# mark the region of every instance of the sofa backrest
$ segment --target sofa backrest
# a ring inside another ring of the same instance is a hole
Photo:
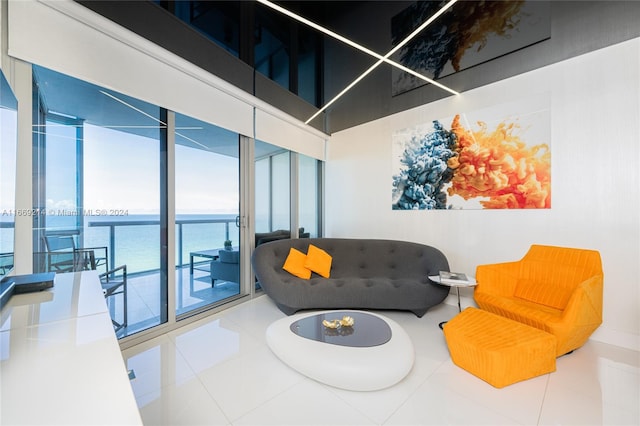
[[[254,268],[260,278],[258,271],[263,272],[266,268],[271,273],[291,275],[282,268],[292,246],[306,254],[310,243],[322,249],[332,256],[331,278],[346,278],[353,277],[364,278],[387,277],[392,279],[403,278],[413,279],[417,278],[422,279],[429,275],[437,275],[440,270],[449,270],[449,266],[445,255],[434,247],[411,242],[388,240],[359,239],[311,238],[272,241],[255,248],[252,260]]]
[[[290,238],[290,230],[277,230],[275,231],[259,233],[255,233],[255,247],[265,243],[281,239]]]
[[[255,247],[268,242],[284,239],[290,238],[291,234],[289,230],[280,229],[273,231],[269,232],[255,233]],[[310,234],[311,233],[305,232],[304,227],[300,227],[298,233],[299,238],[309,238]]]
[[[222,263],[227,263],[238,264],[239,262],[239,251],[237,250],[230,250],[222,249],[218,251],[219,261]]]
[[[530,249],[520,262],[520,272],[514,295],[519,298],[561,310],[565,308],[571,295],[578,285],[591,277],[602,274],[602,266],[599,252],[590,250],[550,246],[532,245]]]

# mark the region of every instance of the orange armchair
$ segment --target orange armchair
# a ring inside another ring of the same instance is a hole
[[[477,304],[482,309],[542,330],[554,335],[557,339],[557,357],[581,347],[602,322],[603,274],[599,251],[538,245],[532,245],[526,255],[519,261],[478,266],[476,272],[477,287],[473,296]]]

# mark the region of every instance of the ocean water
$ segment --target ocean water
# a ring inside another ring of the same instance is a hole
[[[109,260],[116,266],[126,264],[128,274],[160,269],[160,234],[159,215],[99,216],[84,216],[84,247],[107,247]],[[176,265],[189,265],[189,252],[223,247],[225,239],[230,239],[236,246],[239,240],[239,229],[235,224],[235,215],[216,214],[212,215],[177,215],[176,220]],[[47,231],[58,231],[75,229],[76,216],[47,216]],[[13,229],[1,228],[2,247],[12,247]],[[102,256],[103,250],[96,250],[96,256]],[[204,220],[210,223],[193,223]],[[183,248],[179,252],[180,242]]]

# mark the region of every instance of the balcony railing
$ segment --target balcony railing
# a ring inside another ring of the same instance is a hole
[[[208,248],[215,248],[222,247],[224,240],[232,239],[230,223],[236,223],[236,219],[228,218],[217,218],[215,219],[181,219],[175,221],[176,227],[177,258],[176,263],[176,267],[182,267],[189,263],[188,252],[185,252],[185,227],[196,225],[214,225],[218,224],[224,227],[223,233],[216,230],[211,230],[209,239],[205,236],[200,236],[201,241],[207,239]],[[116,235],[118,228],[127,227],[156,226],[160,226],[160,220],[118,220],[114,221],[91,221],[87,224],[89,228],[107,228],[107,240],[97,244],[107,246],[111,254],[109,257],[109,264],[110,268],[114,268],[117,263],[127,263],[129,259],[118,260],[118,247]],[[156,268],[143,270],[137,270],[134,268],[131,273],[139,273],[156,271]],[[93,237],[93,244],[96,244],[95,239],[99,237]]]

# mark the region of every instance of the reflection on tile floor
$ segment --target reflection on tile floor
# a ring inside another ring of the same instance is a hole
[[[128,319],[128,326],[118,331],[118,338],[125,337],[158,325],[161,321],[160,311],[163,304],[161,297],[159,272],[155,271],[150,273],[130,275],[128,279],[127,307]],[[210,274],[197,269],[191,275],[188,265],[176,269],[176,314],[180,315],[211,304],[220,303],[238,295],[240,291],[238,283],[219,281],[212,287]],[[121,321],[123,317],[123,303],[120,295],[113,304],[109,299],[111,315],[117,320]]]
[[[131,382],[145,425],[458,425],[497,424],[516,425],[640,425],[640,353],[593,341],[571,354],[558,359],[556,372],[497,389],[454,365],[451,361],[438,323],[455,315],[457,308],[444,304],[432,309],[422,319],[405,312],[379,312],[398,322],[407,332],[414,343],[416,358],[413,369],[405,379],[391,388],[372,392],[355,392],[337,389],[306,378],[288,367],[275,357],[266,345],[265,330],[270,323],[284,316],[267,297],[260,297],[124,351],[128,368],[135,370],[136,378]]]

